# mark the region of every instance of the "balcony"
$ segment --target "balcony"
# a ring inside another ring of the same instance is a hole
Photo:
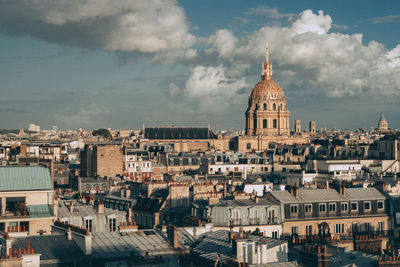
[[[278,218],[276,217],[268,217],[268,224],[278,224]]]
[[[380,230],[374,231],[358,231],[342,233],[330,233],[323,235],[316,234],[310,235],[286,234],[281,235],[281,238],[289,241],[295,243],[305,243],[312,242],[327,241],[331,240],[334,241],[332,237],[339,238],[336,240],[364,240],[377,239],[381,237],[388,237],[393,236],[394,232],[393,230]]]
[[[242,224],[241,223],[241,219],[231,219],[230,222],[230,226],[241,226]]]
[[[34,218],[53,217],[55,216],[52,211],[50,206],[46,204],[38,205],[27,205],[24,203],[20,203],[20,204],[13,206],[15,207],[10,207],[6,208],[5,213],[0,214],[0,219],[22,218]]]
[[[249,221],[249,225],[259,225],[260,223],[260,218],[249,218],[248,221]]]
[[[3,205],[1,208],[1,213],[0,217],[6,218],[13,217],[27,217],[29,216],[29,212],[27,208],[26,203],[23,201],[11,201],[7,200],[5,207]]]

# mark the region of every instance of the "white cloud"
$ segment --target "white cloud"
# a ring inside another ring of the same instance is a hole
[[[389,16],[377,17],[371,19],[372,23],[376,24],[387,23],[400,23],[400,15],[387,15]]]
[[[386,50],[382,44],[373,41],[366,45],[362,43],[363,34],[346,34],[329,32],[332,25],[332,21],[329,15],[324,15],[322,11],[315,14],[310,10],[305,10],[287,27],[269,26],[263,27],[238,39],[229,30],[217,31],[214,36],[209,38],[211,44],[214,48],[213,53],[221,59],[225,60],[226,73],[232,68],[237,69],[237,64],[255,66],[250,70],[243,68],[241,74],[237,73],[235,77],[247,78],[259,71],[259,65],[263,60],[266,43],[269,42],[270,54],[270,60],[272,60],[275,77],[279,77],[278,81],[285,91],[296,91],[297,95],[305,95],[314,96],[321,93],[328,97],[336,98],[366,95],[379,97],[384,96],[395,96],[400,97],[400,45],[391,50]],[[219,40],[236,40],[228,43],[236,45],[225,50],[220,49],[226,41],[222,42]],[[291,75],[282,75],[289,72]]]
[[[182,9],[175,0],[122,0],[118,1],[100,0],[36,0],[32,1],[17,0],[0,3],[0,30],[11,35],[30,35],[46,41],[63,45],[70,45],[92,49],[101,49],[111,51],[124,51],[146,53],[154,53],[165,51],[186,49],[195,43],[195,37],[189,33],[189,24]]]
[[[313,32],[321,35],[322,34],[326,34],[329,30],[331,27],[332,21],[330,15],[325,15],[324,17],[323,11],[320,10],[316,16],[311,10],[304,10],[294,22],[291,28],[297,34],[301,34],[307,32]]]
[[[270,7],[263,5],[261,5],[255,8],[250,8],[248,11],[244,12],[244,14],[253,16],[254,15],[260,15],[265,16],[272,19],[288,19],[292,18],[295,14],[291,13],[280,13],[277,8]]]
[[[247,86],[244,78],[230,78],[229,74],[223,66],[220,65],[215,67],[197,66],[191,69],[191,73],[190,76],[186,82],[184,90],[184,95],[188,100],[193,102],[202,112],[211,113],[225,109],[228,105],[233,104],[236,100],[238,91]]]
[[[232,53],[235,48],[237,44],[238,40],[233,34],[232,32],[226,29],[223,29],[219,30],[212,36],[208,39],[208,44],[212,44],[217,50],[219,55],[223,58],[229,58],[231,53]]]

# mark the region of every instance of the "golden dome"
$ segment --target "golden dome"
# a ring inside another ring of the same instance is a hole
[[[265,61],[262,65],[261,81],[256,84],[252,90],[249,99],[248,107],[245,113],[246,119],[246,135],[270,135],[289,134],[289,125],[290,113],[288,109],[287,109],[285,97],[282,89],[272,78],[272,65],[269,61],[268,54],[268,49],[267,47]]]
[[[264,102],[267,100],[285,100],[285,97],[281,87],[273,80],[271,79],[264,79],[257,83],[252,90],[249,101],[255,103]]]

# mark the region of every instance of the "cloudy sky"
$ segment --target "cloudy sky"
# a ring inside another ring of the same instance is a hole
[[[274,78],[283,87],[291,114],[291,120],[300,119],[304,128],[309,120],[316,120],[318,128],[354,129],[360,126],[366,128],[377,124],[380,114],[384,113],[391,128],[400,128],[400,1],[377,1],[297,1],[181,0],[0,0],[0,128],[26,128],[29,123],[35,123],[46,129],[56,124],[61,129],[112,127],[122,129],[139,128],[143,125],[210,125],[217,129],[244,129],[244,113],[252,87],[260,80],[261,67],[267,43],[270,49]]]

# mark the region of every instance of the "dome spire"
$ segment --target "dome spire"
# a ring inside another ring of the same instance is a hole
[[[269,52],[268,43],[267,45],[265,55],[265,63],[262,64],[262,76],[261,74],[262,80],[268,79],[266,80],[272,79],[272,65],[273,64],[269,63]]]

